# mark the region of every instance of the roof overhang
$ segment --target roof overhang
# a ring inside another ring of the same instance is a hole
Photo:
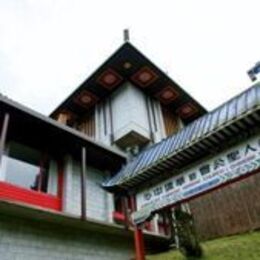
[[[176,113],[187,123],[191,122],[202,115],[206,113],[206,109],[202,106],[186,92],[174,81],[139,51],[131,44],[127,42],[120,47],[117,51],[88,78],[65,100],[49,115],[53,118],[57,117],[59,113],[68,113],[72,118],[76,118],[80,116],[93,108],[93,106],[101,101],[115,91],[127,81],[139,88],[148,95],[152,96]]]
[[[2,122],[5,113],[10,113],[10,122],[8,130],[8,138],[18,141],[30,143],[34,146],[41,148],[47,148],[45,150],[58,151],[64,155],[69,154],[80,157],[82,147],[86,147],[87,151],[87,159],[88,163],[99,168],[103,167],[105,169],[114,171],[120,167],[120,165],[126,161],[126,155],[118,150],[114,149],[113,148],[102,144],[83,134],[78,131],[59,123],[56,121],[30,109],[5,97],[0,95],[0,122]],[[102,164],[100,164],[100,160],[102,160]]]

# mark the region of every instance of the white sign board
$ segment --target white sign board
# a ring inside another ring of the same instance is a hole
[[[133,220],[136,224],[141,223],[152,214],[151,213],[162,208],[193,197],[217,187],[222,185],[243,175],[247,174],[260,168],[260,136],[257,136],[232,148],[185,171],[180,173],[180,174],[143,191],[137,194],[137,211],[133,213]]]

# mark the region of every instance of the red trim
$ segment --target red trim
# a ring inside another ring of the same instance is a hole
[[[168,85],[156,94],[155,95],[161,102],[167,105],[172,102],[176,100],[180,95],[177,90],[176,90],[172,87],[169,85]],[[168,97],[164,97],[164,94],[168,92],[170,95],[171,93],[171,96],[167,98]]]
[[[135,241],[136,258],[136,260],[145,260],[145,256],[144,243],[143,233],[141,228],[135,227],[134,235]]]
[[[125,222],[126,220],[126,218],[124,214],[120,212],[114,211],[113,214],[113,219],[118,221]]]
[[[74,99],[74,102],[79,105],[85,108],[88,108],[97,103],[99,100],[98,96],[97,96],[93,93],[89,91],[85,90],[84,90],[78,94]],[[84,97],[87,98],[85,103],[84,101]]]
[[[143,88],[147,87],[151,84],[155,82],[158,78],[159,77],[150,67],[144,66],[146,67],[143,67],[132,76],[131,79],[141,87]],[[150,76],[150,78],[146,80],[142,80],[142,74],[147,74],[145,75]]]
[[[136,256],[136,260],[145,260],[145,253],[144,240],[143,233],[141,228],[137,226],[135,226],[134,233],[135,250]],[[136,200],[135,196],[131,196],[130,199],[131,204],[131,208],[134,210],[136,210]]]
[[[111,90],[113,89],[121,83],[123,79],[116,71],[110,68],[109,68],[100,75],[97,80],[97,83],[101,85],[107,89]],[[106,78],[107,76],[111,76],[115,78],[110,82],[108,82]]]
[[[191,102],[189,102],[183,105],[179,108],[177,110],[177,114],[181,116],[183,119],[184,117],[184,119],[192,116],[198,112],[198,107],[197,109],[196,105]],[[188,109],[188,112],[184,111],[187,109]]]
[[[4,182],[0,181],[0,199],[7,200],[15,201],[37,206],[54,210],[59,211],[61,210],[61,199],[55,196],[48,194],[26,189],[21,187],[18,187],[14,185]]]

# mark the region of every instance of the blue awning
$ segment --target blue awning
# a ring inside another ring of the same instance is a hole
[[[195,160],[201,155],[207,155],[210,151],[218,149],[224,142],[228,142],[236,136],[259,125],[260,119],[260,84],[256,84],[242,93],[205,115],[191,123],[176,134],[169,137],[158,143],[153,145],[136,156],[133,160],[128,163],[113,177],[102,186],[108,189],[120,188],[129,189],[154,177],[159,178],[168,173],[181,168]]]

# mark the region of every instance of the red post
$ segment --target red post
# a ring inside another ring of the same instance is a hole
[[[145,260],[145,252],[144,241],[143,232],[141,228],[137,226],[135,226],[134,229],[134,238],[135,244],[136,260]],[[132,210],[136,210],[136,207],[135,200],[134,196],[131,196],[131,206]]]
[[[145,260],[145,255],[144,242],[143,233],[141,228],[136,226],[134,232],[135,246],[136,256],[136,260]]]

